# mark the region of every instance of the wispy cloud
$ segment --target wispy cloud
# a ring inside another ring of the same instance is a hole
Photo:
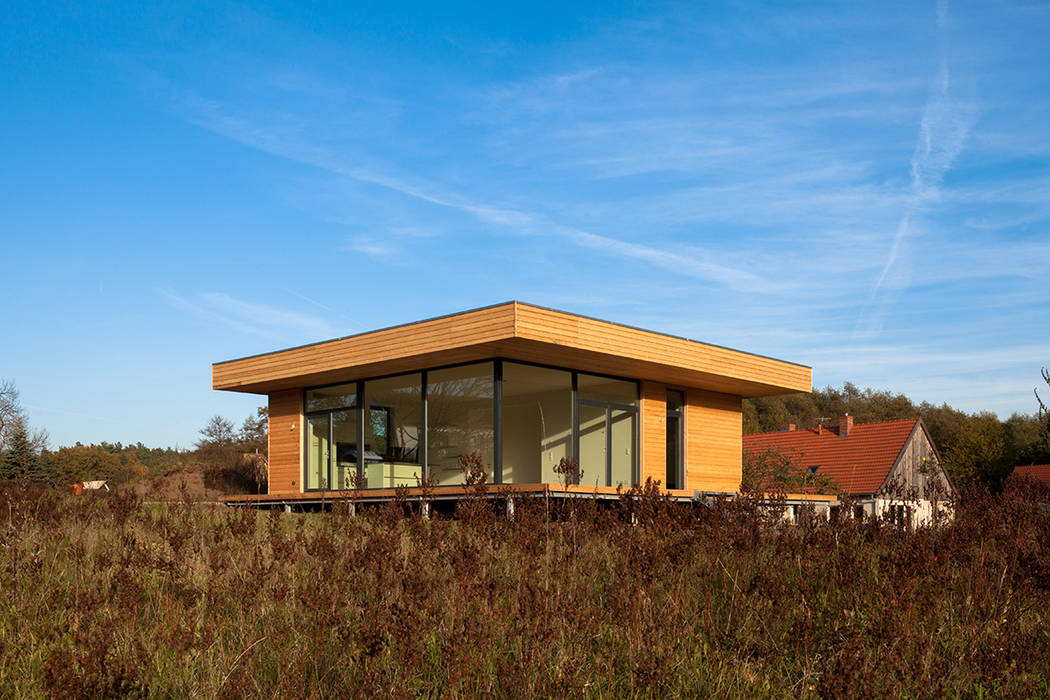
[[[947,332],[932,310],[957,319],[964,308],[981,309],[1034,299],[1035,270],[1050,254],[1038,233],[1050,223],[1045,171],[1024,172],[1004,165],[996,177],[948,177],[976,157],[1045,154],[1045,139],[1018,136],[1017,126],[1048,110],[1038,99],[1025,102],[1025,114],[973,98],[981,69],[946,2],[926,6],[927,23],[863,10],[842,19],[814,9],[761,20],[759,30],[738,19],[730,31],[691,14],[605,26],[599,32],[617,51],[567,51],[538,63],[461,80],[456,72],[409,91],[384,93],[379,79],[362,95],[351,74],[327,67],[290,73],[264,62],[252,91],[219,91],[202,82],[189,89],[165,83],[168,100],[185,120],[236,143],[312,169],[302,180],[299,208],[332,226],[331,249],[369,258],[372,271],[408,264],[420,269],[419,284],[434,285],[425,267],[440,256],[443,270],[482,262],[487,273],[463,284],[464,294],[576,299],[592,314],[628,295],[646,302],[623,308],[626,319],[713,340],[805,359],[811,347],[853,347],[880,339],[891,345],[915,333]],[[782,61],[737,61],[735,48],[718,61],[686,49],[697,36],[708,37],[706,52],[741,42],[788,58]],[[267,328],[209,300],[208,309],[267,332]],[[688,321],[655,308],[695,309]],[[969,291],[990,281],[997,287],[991,296]],[[876,365],[886,373],[905,374],[904,365]],[[316,99],[333,109],[307,108]]]
[[[370,236],[363,236],[359,235],[351,238],[342,249],[349,252],[353,252],[378,257],[390,257],[398,254],[402,252],[402,248],[388,243],[383,243]]]
[[[938,198],[941,183],[964,146],[968,134],[976,120],[977,106],[975,102],[961,100],[950,94],[951,80],[947,51],[948,0],[938,0],[936,9],[938,56],[938,70],[928,99],[922,111],[917,142],[910,163],[911,195],[898,224],[884,265],[873,285],[867,307],[858,318],[854,333],[855,337],[862,329],[870,333],[879,330],[891,299],[883,299],[882,308],[872,309],[889,276],[899,264],[904,244],[913,229],[915,221],[925,204]]]
[[[698,258],[685,252],[675,252],[577,230],[554,221],[545,214],[479,203],[463,196],[451,194],[435,194],[433,186],[410,184],[398,178],[340,164],[340,157],[326,148],[309,143],[294,123],[257,124],[245,118],[229,116],[221,103],[189,95],[182,100],[192,111],[191,122],[248,146],[301,163],[320,168],[332,174],[383,187],[427,203],[460,211],[476,217],[479,221],[528,235],[554,235],[582,247],[625,259],[645,262],[664,270],[752,292],[767,291],[776,288],[776,284],[750,273]],[[355,235],[343,246],[344,250],[380,257],[394,257],[400,250],[399,246],[373,236]],[[567,82],[585,79],[590,71]]]
[[[302,164],[318,168],[338,176],[388,189],[427,203],[468,213],[492,224],[519,225],[529,223],[521,212],[480,204],[454,194],[440,193],[433,188],[369,169],[353,163],[353,159],[338,155],[331,149],[311,141],[308,134],[310,122],[298,115],[279,112],[262,119],[233,114],[231,106],[217,100],[203,98],[190,90],[178,89],[158,77],[182,112],[191,123],[249,147]]]
[[[695,256],[686,255],[671,250],[618,240],[584,231],[561,228],[562,234],[571,241],[582,247],[591,249],[600,253],[645,262],[672,274],[688,276],[720,284],[736,290],[750,292],[772,292],[782,285],[762,278],[746,271],[700,260]]]

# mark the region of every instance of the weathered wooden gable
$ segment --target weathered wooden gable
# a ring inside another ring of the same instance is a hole
[[[885,482],[878,492],[879,496],[944,499],[954,494],[954,488],[943,467],[938,453],[922,421],[918,420],[904,445]]]

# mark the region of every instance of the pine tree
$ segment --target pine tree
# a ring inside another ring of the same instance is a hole
[[[33,452],[27,432],[23,421],[19,420],[14,424],[8,437],[8,447],[0,459],[0,476],[6,479],[29,478],[33,476],[36,468],[36,456]]]

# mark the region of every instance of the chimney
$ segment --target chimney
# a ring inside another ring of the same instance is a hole
[[[791,432],[796,431],[797,425],[793,423],[788,423],[790,424],[785,424],[780,427],[780,432]]]
[[[847,437],[852,430],[854,419],[848,413],[841,417],[840,416],[839,425],[839,437]]]
[[[817,434],[818,436],[822,436],[824,431],[824,427],[822,422],[818,422],[817,429],[816,427]]]

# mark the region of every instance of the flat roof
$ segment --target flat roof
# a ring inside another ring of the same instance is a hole
[[[808,366],[663,333],[514,301],[213,364],[213,388],[260,394],[498,357],[660,382],[745,396],[775,395],[811,390],[811,370]]]

